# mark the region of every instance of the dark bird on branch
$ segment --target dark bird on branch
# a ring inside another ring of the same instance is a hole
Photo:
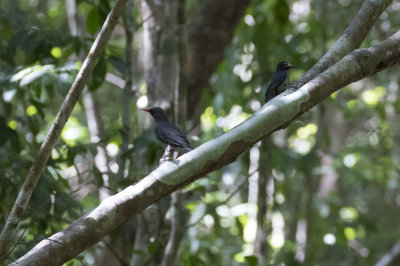
[[[156,136],[158,140],[164,144],[168,145],[174,150],[179,152],[179,154],[185,153],[191,151],[192,149],[189,142],[187,138],[178,127],[171,123],[169,121],[163,109],[159,107],[155,107],[147,109],[147,108],[140,109],[147,112],[151,114],[154,119],[156,123],[154,131]]]
[[[289,75],[288,71],[292,68],[297,68],[285,61],[281,61],[283,62],[278,63],[276,67],[276,71],[273,75],[271,80],[267,88],[265,95],[265,102],[267,102],[281,93],[286,89],[286,87],[289,83]]]

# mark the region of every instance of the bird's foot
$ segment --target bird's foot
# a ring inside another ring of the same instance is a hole
[[[172,160],[173,160],[174,149],[172,148],[168,145],[163,155],[159,161],[159,163],[160,165],[167,161]]]

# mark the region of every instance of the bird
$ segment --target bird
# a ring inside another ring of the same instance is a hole
[[[265,103],[267,102],[278,95],[284,91],[286,87],[289,83],[289,75],[288,71],[292,68],[296,68],[296,66],[294,66],[285,61],[282,61],[277,64],[275,73],[274,73],[268,86],[265,95]]]
[[[173,150],[178,151],[178,158],[182,154],[188,152],[192,150],[192,148],[187,138],[178,127],[171,123],[168,119],[166,114],[162,108],[158,107],[153,107],[151,108],[141,108],[141,110],[149,113],[154,119],[156,124],[154,130],[155,135],[158,140],[162,143],[170,146]]]

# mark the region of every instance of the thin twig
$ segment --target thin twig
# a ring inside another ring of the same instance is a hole
[[[31,222],[24,230],[21,234],[19,238],[18,239],[17,243],[14,245],[10,251],[6,256],[6,258],[8,258],[16,247],[20,242],[20,241],[25,233],[29,228],[32,224]]]

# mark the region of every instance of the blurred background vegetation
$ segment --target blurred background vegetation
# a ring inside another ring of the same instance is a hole
[[[176,93],[166,82],[171,77],[165,69],[174,68],[177,58],[170,60],[163,32],[168,32],[169,4],[156,1],[130,1],[122,18],[95,69],[86,90],[67,123],[27,208],[20,232],[21,237],[9,257],[11,261],[24,254],[42,239],[65,228],[73,221],[97,206],[103,198],[116,193],[140,179],[157,166],[164,149],[153,136],[151,119],[137,110],[146,106],[160,105],[167,109],[172,118],[175,110],[185,110],[179,125],[188,133],[194,147],[223,134],[247,118],[263,105],[263,94],[277,62],[286,60],[297,66],[290,78],[295,81],[320,58],[342,33],[364,2],[360,0],[256,0],[246,3],[241,12],[224,22],[231,28],[232,34],[221,38],[222,48],[213,50],[201,37],[214,29],[196,27],[204,11],[218,17],[207,5],[218,5],[218,1],[184,0],[186,38],[179,37],[189,51],[184,61],[193,72],[188,74],[181,70],[186,78],[187,97],[182,109],[173,100]],[[400,240],[400,188],[399,147],[400,128],[399,81],[398,68],[394,67],[344,88],[291,124],[287,129],[278,131],[240,156],[236,162],[189,185],[180,192],[184,236],[177,251],[177,260],[182,265],[315,265],[373,265]],[[102,0],[5,0],[0,2],[0,225],[3,226],[25,177],[52,122],[113,2]],[[67,265],[157,265],[161,263],[174,215],[169,210],[171,198],[165,198],[111,234],[109,238],[88,249]],[[395,1],[382,15],[362,45],[368,47],[384,39],[399,29],[400,2]],[[197,64],[189,55],[203,52],[215,58],[214,69],[205,63],[201,73],[190,63]],[[241,4],[234,0],[231,7],[224,7],[226,12]],[[215,36],[222,36],[225,32],[214,32]]]

